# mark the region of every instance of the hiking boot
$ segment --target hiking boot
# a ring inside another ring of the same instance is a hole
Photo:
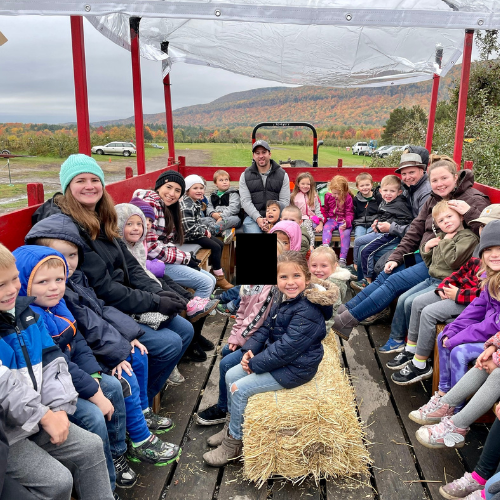
[[[116,476],[116,485],[117,487],[126,489],[131,488],[136,484],[137,480],[137,475],[129,465],[126,459],[125,453],[118,458],[113,460]]]
[[[353,328],[357,326],[359,323],[352,315],[347,309],[340,314],[336,315],[332,327],[333,331],[338,335],[344,340],[348,341]]]
[[[240,457],[242,453],[243,444],[242,440],[234,439],[230,434],[227,428],[223,441],[219,447],[204,454],[203,458],[207,465],[214,467],[220,467],[225,465],[230,461]]]
[[[165,433],[172,429],[174,425],[173,421],[169,418],[160,416],[153,412],[152,408],[147,408],[143,413],[145,419],[148,427],[150,431],[156,434],[160,434]]]
[[[235,232],[235,228],[229,228],[231,229],[227,229],[222,232],[223,240],[224,244],[230,244],[232,241],[234,237]]]
[[[350,287],[355,291],[358,292],[362,290],[367,287],[370,283],[364,278],[359,281],[353,281],[350,283]]]
[[[158,437],[152,434],[144,443],[136,447],[131,444],[128,449],[128,458],[134,462],[145,462],[153,464],[156,466],[165,466],[175,461],[180,455],[182,450],[177,446],[173,444],[161,441]]]
[[[484,485],[481,485],[473,478],[471,473],[466,472],[462,477],[452,482],[440,487],[439,492],[444,498],[449,499],[458,499],[467,497],[473,493],[478,491],[480,492],[484,489]]]
[[[207,356],[205,352],[198,344],[197,342],[191,342],[191,343],[186,351],[184,356],[184,360],[188,361],[199,362],[203,362],[207,360]]]
[[[404,351],[397,354],[395,358],[387,363],[386,364],[387,367],[392,370],[400,370],[405,367],[409,363],[410,363],[413,358],[414,354],[407,351]]]
[[[443,417],[440,423],[432,425],[426,425],[417,430],[416,433],[417,440],[426,447],[431,448],[460,448],[464,446],[465,442],[465,436],[471,428],[462,429],[455,426],[450,417]]]
[[[405,344],[404,340],[397,340],[390,338],[389,338],[387,342],[382,346],[378,348],[378,352],[381,353],[387,354],[392,353],[399,353],[405,350]]]
[[[391,314],[391,310],[389,306],[381,311],[371,316],[360,322],[360,324],[364,326],[368,326],[373,324],[378,321],[379,322],[381,322],[386,319],[390,319]]]
[[[220,301],[217,299],[212,299],[206,298],[194,297],[187,305],[187,319],[191,322],[195,322],[207,315],[213,310],[214,310]]]
[[[170,385],[175,386],[179,385],[185,381],[185,377],[180,373],[177,366],[176,365],[167,380],[167,384]]]
[[[202,411],[198,412],[197,417],[197,424],[205,426],[215,425],[226,422],[226,412],[220,409],[217,404],[216,404],[209,407]]]
[[[207,438],[207,444],[211,447],[217,447],[221,445],[224,439],[228,433],[230,416],[228,414],[225,419],[225,424],[222,430],[215,434]]]
[[[427,362],[425,368],[421,369],[415,366],[414,362],[408,362],[405,367],[398,372],[392,374],[391,378],[394,383],[398,385],[410,385],[429,378],[432,377],[433,369],[431,365]]]
[[[234,285],[233,285],[226,280],[224,275],[214,275],[216,279],[216,287],[221,289],[224,290],[228,290],[234,287]]]
[[[213,350],[215,346],[213,342],[212,342],[206,338],[204,336],[200,335],[197,340],[197,342],[200,348],[204,351],[209,351]]]
[[[437,391],[429,402],[417,410],[413,411],[409,414],[409,418],[413,421],[422,425],[427,425],[439,422],[444,417],[453,415],[455,407],[452,407],[445,403],[441,402],[441,397]]]

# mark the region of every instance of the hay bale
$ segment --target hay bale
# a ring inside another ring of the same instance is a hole
[[[364,433],[357,415],[352,386],[340,364],[338,347],[335,335],[331,332],[323,342],[324,356],[314,380],[298,388],[258,394],[250,398],[244,415],[244,477],[262,486],[270,476],[278,475],[298,483],[310,474],[317,481],[321,478],[352,478],[359,475],[368,475],[368,465],[372,462],[363,441]]]

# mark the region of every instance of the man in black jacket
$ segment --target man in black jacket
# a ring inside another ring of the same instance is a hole
[[[271,158],[271,150],[267,142],[263,140],[259,140],[254,143],[252,148],[253,156],[253,163],[241,175],[239,183],[239,189],[241,204],[246,216],[243,222],[243,229],[245,233],[259,233],[266,230],[267,223],[265,216],[267,201],[272,200],[278,200],[282,209],[290,204],[290,191],[288,174]]]

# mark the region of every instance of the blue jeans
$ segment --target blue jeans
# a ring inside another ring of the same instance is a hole
[[[406,291],[430,277],[426,265],[421,262],[407,269],[402,264],[394,269],[391,274],[380,273],[376,280],[357,294],[353,299],[346,303],[346,307],[357,321],[361,321],[381,311],[390,305],[393,300]]]
[[[492,499],[494,495],[488,492],[490,486],[499,481],[500,481],[500,472],[498,472],[487,481],[485,487],[485,496],[486,500],[490,500]]]
[[[249,397],[260,393],[281,390],[283,388],[274,378],[270,373],[257,374],[253,373],[249,375],[245,372],[240,364],[230,369],[226,375],[226,380],[228,403],[228,410],[231,416],[229,427],[230,434],[236,439],[242,439],[242,426],[244,413]],[[231,388],[234,383],[237,389],[232,393]]]
[[[234,352],[229,349],[229,347],[226,343],[221,352],[222,358],[220,362],[219,369],[220,374],[219,377],[219,396],[217,406],[222,410],[226,412],[228,411],[226,380],[226,373],[233,367],[239,364],[244,356],[240,348]]]
[[[205,270],[195,270],[185,265],[165,264],[165,274],[181,286],[191,288],[195,291],[195,295],[202,298],[209,298],[215,287],[216,282],[216,278]]]
[[[221,294],[220,299],[221,303],[228,305],[228,309],[232,312],[236,312],[238,310],[241,299],[239,294],[241,286],[236,286],[226,291]]]
[[[354,235],[355,239],[359,238],[360,237],[373,232],[373,228],[372,230],[371,226],[367,227],[361,226],[356,226],[354,229]]]
[[[262,231],[257,223],[251,217],[247,216],[246,216],[243,222],[243,229],[244,233],[262,233]]]
[[[176,316],[169,321],[166,328],[155,330],[141,323],[141,327],[146,333],[139,338],[140,342],[145,345],[148,351],[148,406],[152,406],[153,399],[157,393],[161,391],[168,377],[179,361],[184,354],[192,339],[194,334],[193,326],[190,322],[180,316]]]
[[[364,248],[364,246],[362,246],[361,248],[360,246],[358,253],[357,266],[357,270],[358,280],[360,280],[364,278],[363,270],[362,267],[361,252]],[[384,247],[380,247],[375,253],[374,255],[374,259],[375,265],[379,259],[389,250],[385,245]]]
[[[133,370],[131,377],[124,371],[122,371],[122,376],[128,383],[132,394],[125,399],[126,413],[126,426],[131,440],[135,443],[143,441],[149,437],[151,433],[148,428],[142,410],[148,409],[149,403],[147,397],[148,371],[148,354],[142,355],[137,347],[134,348],[135,352],[126,359],[131,363]]]
[[[415,298],[428,292],[435,290],[442,280],[430,277],[407,291],[401,295],[398,300],[394,316],[392,321],[391,328],[390,338],[399,341],[403,341],[405,338],[409,328],[412,305]]]
[[[107,468],[112,491],[115,489],[116,474],[113,462],[113,458],[117,458],[124,454],[127,448],[125,440],[126,434],[126,411],[121,384],[117,379],[103,373],[100,383],[103,394],[110,400],[114,407],[114,412],[110,422],[106,419],[99,408],[90,401],[78,398],[76,412],[72,415],[68,415],[69,420],[73,423],[84,429],[97,435],[102,439]]]

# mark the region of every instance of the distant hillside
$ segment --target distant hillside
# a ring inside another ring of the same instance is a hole
[[[175,125],[198,126],[209,128],[252,126],[261,121],[308,121],[318,127],[323,127],[349,125],[361,128],[378,128],[383,126],[392,110],[400,106],[409,107],[417,104],[428,110],[432,82],[423,82],[415,84],[373,88],[351,89],[328,88],[307,86],[294,88],[282,87],[272,87],[228,94],[209,103],[181,108],[173,112]],[[461,66],[456,66],[440,83],[439,99],[447,99],[448,90],[459,76]],[[165,112],[161,113],[144,115],[144,123],[149,124],[165,124]],[[94,123],[93,126],[126,125],[135,123],[133,117],[120,120],[112,120]]]

